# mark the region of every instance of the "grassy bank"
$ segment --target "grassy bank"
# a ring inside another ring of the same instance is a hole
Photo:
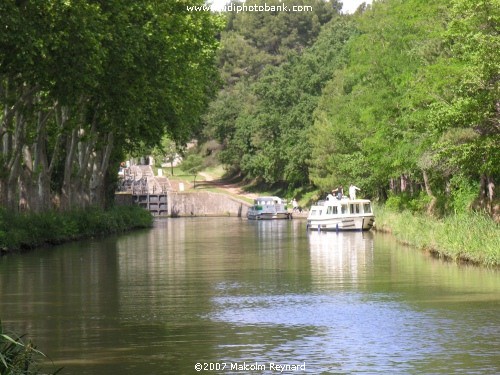
[[[48,245],[52,245],[79,239],[126,231],[130,229],[148,227],[152,225],[153,219],[148,211],[135,206],[127,207],[123,206],[104,211],[96,208],[66,212],[52,212],[19,214],[10,212],[0,209],[0,251],[7,252],[25,250]]]
[[[411,213],[407,211],[403,212],[397,212],[380,205],[376,208],[376,230],[392,232],[398,240],[421,249],[430,251],[440,256],[457,261],[467,261],[488,266],[500,267],[500,226],[488,217],[478,213],[472,213],[449,216],[443,219],[436,219],[423,214]]]

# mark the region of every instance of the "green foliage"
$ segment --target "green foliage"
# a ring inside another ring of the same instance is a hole
[[[222,28],[223,20],[218,16],[205,12],[186,12],[184,2],[161,2],[144,0],[131,5],[127,2],[117,1],[102,8],[108,19],[109,37],[104,44],[108,53],[104,66],[104,75],[97,90],[94,94],[98,104],[103,107],[106,117],[120,125],[116,132],[123,144],[132,149],[143,144],[155,145],[166,132],[171,139],[183,144],[196,132],[200,124],[199,117],[205,108],[209,97],[216,88],[215,53],[217,46],[215,35]],[[194,0],[199,4],[202,0]]]
[[[376,217],[376,229],[390,231],[401,241],[421,249],[425,249],[442,257],[458,261],[467,261],[488,266],[496,267],[500,266],[500,226],[484,214],[471,212],[464,214],[448,216],[442,219],[436,219],[424,214],[417,214],[407,211],[400,212],[393,210],[386,206],[377,206],[375,211]]]
[[[388,198],[385,204],[387,208],[391,210],[402,211],[408,210],[414,213],[426,211],[425,210],[431,202],[431,198],[423,192],[421,192],[416,196],[407,193],[397,194],[391,194]]]
[[[457,214],[463,214],[469,212],[474,201],[478,196],[479,191],[477,184],[461,175],[456,175],[450,180],[451,200],[451,209]]]
[[[315,114],[315,124],[310,134],[312,149],[310,176],[314,184],[324,190],[353,180],[371,195],[378,195],[388,188],[389,179],[405,176],[422,187],[424,170],[428,179],[426,189],[436,199],[430,205],[462,212],[470,204],[473,194],[477,195],[480,176],[488,176],[497,181],[500,176],[500,132],[498,126],[498,68],[500,62],[497,51],[500,41],[495,26],[499,18],[498,1],[437,0],[426,2],[389,0],[375,3],[371,9],[355,17],[360,34],[348,42],[348,61],[344,68],[338,69],[324,90]],[[417,191],[415,196],[391,196],[388,203],[392,206],[414,210],[424,209],[428,202]],[[464,179],[468,183],[457,183],[458,179]]]
[[[302,6],[307,5],[312,7],[312,11],[294,12],[290,11],[262,12],[241,12],[232,16],[231,22],[227,25],[232,28],[253,46],[259,50],[276,57],[276,62],[290,50],[300,50],[309,45],[315,40],[320,31],[320,27],[331,19],[340,9],[340,5],[338,1],[334,0],[327,2],[319,0],[297,0],[292,4],[296,6]],[[251,4],[274,6],[279,6],[284,4],[278,0],[257,0]]]
[[[421,66],[423,59],[432,59],[425,53],[431,44],[435,44],[436,34],[439,29],[440,5],[438,1],[423,3],[416,1],[400,2],[396,0],[374,4],[372,9],[355,17],[360,34],[352,38],[347,45],[349,56],[346,66],[336,71],[324,91],[315,114],[315,123],[310,135],[310,140],[313,145],[311,177],[312,181],[324,190],[353,180],[371,195],[379,191],[381,185],[386,185],[390,178],[414,171],[419,155],[419,130],[404,116],[409,94],[408,84]]]
[[[321,30],[321,26],[327,23],[338,13],[341,4],[336,0],[327,2],[320,0],[296,0],[293,6],[311,6],[313,11],[295,12],[290,11],[240,12],[227,12],[226,30],[221,33],[220,37],[221,41],[218,54],[220,71],[224,84],[224,90],[230,91],[233,86],[240,82],[254,82],[268,65],[276,66],[280,65],[292,51],[299,52],[313,44]],[[283,6],[284,3],[279,0],[256,0],[251,5]]]
[[[24,343],[22,336],[13,335],[9,335],[4,332],[2,323],[0,319],[0,374],[5,375],[34,375],[42,373],[38,363],[45,355],[36,348],[31,341]],[[60,369],[50,373],[54,375],[60,372],[63,369]],[[43,371],[43,373],[48,375],[50,374]]]
[[[290,184],[292,188],[312,184],[320,190],[328,191],[335,186],[353,183],[361,187],[366,197],[387,198],[389,181],[402,179],[408,182],[411,192],[400,195],[398,187],[391,187],[389,205],[416,212],[428,210],[440,215],[450,212],[465,212],[479,190],[479,180],[497,182],[500,178],[500,132],[498,116],[500,49],[498,26],[500,15],[499,0],[434,0],[423,2],[419,0],[387,0],[377,2],[351,16],[332,17],[330,22],[322,25],[316,37],[296,34],[291,30],[290,39],[280,33],[283,19],[265,14],[265,23],[254,14],[231,15],[227,33],[223,36],[221,60],[225,86],[211,105],[206,120],[208,125],[206,134],[215,138],[222,144],[221,161],[248,177],[257,178],[269,184]],[[295,40],[294,48],[286,47],[289,40]]]
[[[198,174],[204,167],[204,160],[202,156],[198,154],[191,153],[184,159],[180,166],[181,170],[185,172],[194,176],[193,181],[193,186],[196,187],[196,179]]]
[[[182,170],[187,173],[195,175],[203,169],[203,157],[197,154],[189,154],[184,160],[180,166],[181,170]]]
[[[152,218],[149,212],[136,206],[117,206],[110,210],[104,211],[95,207],[84,210],[74,210],[64,213],[52,211],[36,213],[19,214],[0,209],[0,247],[3,251],[24,250],[47,245],[51,245],[78,239],[125,231],[129,229],[150,227],[152,223]]]
[[[166,135],[162,137],[160,144],[153,148],[151,153],[157,165],[161,165],[165,161],[169,163],[173,163],[179,154],[179,148],[174,140],[172,140]]]
[[[352,23],[348,18],[334,17],[329,23],[324,25],[314,44],[300,53],[291,50],[282,56],[283,63],[276,67],[269,66],[262,71],[257,79],[242,82],[221,91],[217,100],[212,103],[206,119],[209,126],[206,133],[216,138],[224,147],[220,157],[222,162],[250,177],[257,177],[269,184],[285,182],[295,186],[309,183],[309,174],[307,161],[310,157],[311,149],[307,135],[307,129],[311,127],[313,122],[313,113],[325,83],[333,72],[343,61],[342,49],[345,43],[355,31]]]
[[[18,206],[15,200],[19,186],[14,186],[19,179],[27,186],[36,185],[39,173],[47,180],[41,205],[44,210],[49,205],[51,189],[70,195],[70,184],[87,190],[81,196],[93,196],[105,191],[114,181],[103,178],[111,164],[102,155],[112,147],[118,148],[121,154],[157,144],[165,134],[181,145],[198,133],[201,125],[200,117],[218,86],[216,63],[217,35],[224,26],[224,17],[208,12],[187,12],[185,1],[127,0],[95,1],[30,0],[22,1],[1,1],[2,29],[0,37],[0,160],[2,172],[0,176],[0,201],[12,207]],[[66,205],[81,203],[68,197]],[[190,0],[191,3],[204,4],[204,0]],[[30,200],[38,199],[35,194],[28,194]],[[90,203],[102,204],[102,200],[96,199]],[[78,147],[79,161],[75,156]],[[14,194],[5,193],[9,188]],[[89,176],[93,172],[91,184]]]
[[[226,31],[221,34],[221,46],[218,55],[218,62],[220,67],[221,77],[226,87],[234,85],[240,81],[257,77],[264,66],[272,63],[272,57],[257,48],[241,35],[234,31]]]
[[[500,47],[500,39],[498,35],[498,23],[500,19],[499,0],[474,1],[459,0],[451,2],[449,13],[450,21],[443,35],[443,44],[441,56],[431,65],[423,71],[424,79],[420,81],[421,87],[437,99],[430,102],[427,120],[428,133],[433,143],[427,147],[435,155],[433,167],[439,170],[443,174],[464,176],[472,181],[478,179],[480,175],[489,176],[496,180],[500,177],[499,160],[500,133],[498,118],[498,99],[500,92],[498,81],[498,70],[500,59],[497,52]]]

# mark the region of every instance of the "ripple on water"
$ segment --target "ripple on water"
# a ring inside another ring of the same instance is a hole
[[[446,345],[452,337],[447,334],[447,325],[451,322],[432,316],[432,312],[421,312],[415,311],[385,295],[370,295],[370,301],[362,293],[345,293],[332,294],[292,295],[224,296],[214,297],[212,301],[216,310],[206,318],[230,327],[234,330],[240,332],[240,337],[233,343],[218,347],[222,351],[221,356],[233,361],[249,360],[266,362],[273,361],[305,361],[309,372],[336,371],[387,372],[415,370],[415,366],[428,361],[446,351]]]

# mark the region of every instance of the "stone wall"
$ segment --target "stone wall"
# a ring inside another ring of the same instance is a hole
[[[246,217],[250,204],[236,198],[223,194],[211,192],[168,192],[168,215],[173,217],[186,216],[229,216]]]
[[[147,209],[151,205],[152,214],[156,215],[160,214],[174,217],[189,216],[229,216],[246,217],[250,204],[242,200],[224,194],[204,191],[196,192],[174,192],[170,191],[167,195],[166,210],[162,209],[157,209],[157,200],[153,199],[156,195],[147,195],[135,196],[130,193],[115,193],[115,205],[130,205],[137,204]],[[145,200],[149,198],[150,204]]]

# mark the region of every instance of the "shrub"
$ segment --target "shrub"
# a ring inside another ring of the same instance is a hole
[[[38,351],[31,341],[24,343],[21,336],[13,335],[8,335],[4,333],[1,321],[0,322],[0,374],[5,375],[16,375],[20,374],[27,375],[35,375],[41,373],[38,365],[39,359],[45,357],[45,356],[42,352]],[[63,369],[61,368],[47,375],[54,375],[60,372]]]
[[[479,191],[477,183],[472,183],[462,176],[458,175],[453,177],[450,181],[451,189],[451,207],[456,214],[464,213],[470,211],[473,202],[479,195]]]
[[[0,249],[5,251],[12,250],[28,249],[40,246],[60,243],[81,238],[96,236],[124,231],[129,229],[150,227],[152,223],[152,216],[148,211],[136,206],[115,207],[106,211],[94,207],[83,210],[75,210],[67,212],[59,212],[53,211],[41,213],[14,214],[0,209]]]

